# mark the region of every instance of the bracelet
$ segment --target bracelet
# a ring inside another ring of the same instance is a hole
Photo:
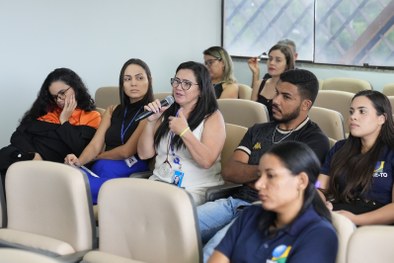
[[[179,135],[181,138],[189,129],[190,131],[190,127],[189,126],[183,130]]]

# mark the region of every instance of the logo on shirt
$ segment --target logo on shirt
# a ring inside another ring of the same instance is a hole
[[[253,146],[253,150],[260,150],[261,149],[261,145],[260,142],[259,142],[255,143],[255,145]]]
[[[384,163],[386,162],[382,161],[378,161],[376,164],[373,175],[373,177],[379,178],[380,177],[386,177],[384,178],[388,177],[387,173],[385,172],[384,171]]]
[[[271,260],[267,260],[266,263],[285,263],[292,247],[290,246],[282,245],[280,245],[273,249],[272,256]]]

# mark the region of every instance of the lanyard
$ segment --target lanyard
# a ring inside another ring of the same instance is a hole
[[[179,165],[180,166],[181,166],[180,161],[180,159],[177,155],[176,157],[173,141],[173,139],[175,135],[171,130],[169,133],[169,139],[168,144],[169,144],[167,148],[167,159],[168,161],[169,151],[171,148],[171,152],[174,159],[173,160],[174,163]],[[178,111],[176,114],[176,117],[178,117]]]
[[[141,110],[142,108],[139,109],[127,125],[126,129],[125,126],[125,120],[127,113],[127,105],[125,108],[124,115],[122,123],[120,135],[121,139],[121,143],[124,144],[124,137],[127,131],[130,127]]]

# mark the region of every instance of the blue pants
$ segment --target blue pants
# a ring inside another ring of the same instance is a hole
[[[215,201],[206,203],[197,207],[197,213],[201,235],[202,241],[204,243],[206,243],[203,249],[204,255],[204,262],[207,262],[213,251],[220,242],[225,235],[228,229],[231,225],[234,220],[238,215],[240,211],[238,208],[241,206],[248,206],[252,204],[240,199],[235,199],[230,197],[226,199],[219,199]]]
[[[113,160],[101,159],[96,161],[93,165],[91,169],[92,173],[93,172],[100,177],[99,178],[93,176],[86,171],[82,170],[87,176],[89,181],[93,204],[97,204],[97,199],[99,190],[102,184],[108,180],[116,178],[120,178],[129,177],[133,173],[137,172],[141,172],[149,170],[148,164],[146,161],[140,160],[136,163],[130,167],[126,163],[124,160]]]

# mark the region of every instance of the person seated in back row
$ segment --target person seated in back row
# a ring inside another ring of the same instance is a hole
[[[239,89],[234,76],[233,69],[233,63],[231,58],[227,51],[223,48],[218,46],[214,46],[207,49],[203,52],[204,58],[204,62],[209,72],[214,89],[215,93],[217,99],[232,98],[238,98]]]
[[[244,209],[240,215],[231,226],[211,257],[208,263],[251,262],[276,262],[299,263],[335,263],[338,246],[338,239],[334,228],[331,223],[331,214],[319,196],[315,188],[315,184],[320,168],[320,163],[315,153],[305,144],[293,141],[288,141],[273,146],[261,157],[258,172],[259,178],[254,185],[258,191],[260,204],[253,205]]]
[[[183,188],[191,194],[196,205],[205,203],[205,192],[208,187],[223,184],[220,174],[221,170],[220,155],[223,148],[226,135],[224,119],[218,107],[207,68],[200,63],[189,61],[179,65],[176,71],[176,75],[171,79],[172,91],[175,101],[171,106],[161,106],[159,99],[145,106],[145,110],[155,112],[150,116],[138,143],[138,154],[143,159],[148,159],[155,156],[155,167],[152,176],[148,179],[171,183]]]
[[[248,129],[244,137],[228,162],[222,169],[222,176],[227,181],[244,185],[228,198],[205,203],[197,208],[197,212],[202,239],[204,243],[209,241],[204,248],[204,261],[208,259],[213,250],[223,237],[233,219],[237,217],[241,207],[248,206],[259,199],[255,187],[255,183],[258,178],[258,163],[261,156],[272,146],[287,141],[298,141],[306,143],[316,154],[322,163],[329,150],[329,142],[327,137],[316,124],[309,120],[308,114],[318,93],[318,80],[312,72],[300,69],[286,71],[280,75],[280,79],[278,83],[272,105],[274,121],[267,123],[257,124]]]
[[[103,119],[99,127],[92,140],[89,144],[78,157],[74,154],[69,154],[65,159],[66,164],[74,165],[80,167],[94,160],[91,169],[92,173],[83,166],[83,170],[87,175],[89,180],[93,203],[96,204],[99,190],[102,184],[110,179],[123,177],[127,177],[132,173],[145,171],[149,170],[147,162],[140,159],[137,153],[137,143],[141,133],[145,126],[147,120],[139,121],[135,121],[136,117],[143,112],[143,106],[153,100],[152,79],[149,67],[144,61],[136,58],[132,58],[125,62],[120,72],[119,79],[119,91],[121,104],[108,107],[103,116]]]
[[[48,75],[43,83],[36,99],[31,107],[24,115],[18,127],[11,137],[11,144],[5,147],[0,150],[0,168],[3,181],[7,169],[13,162],[24,160],[44,160],[58,162],[63,162],[68,153],[73,152],[80,154],[92,138],[101,121],[101,116],[99,112],[95,110],[95,104],[83,82],[79,76],[73,71],[67,68],[57,68]]]
[[[286,45],[276,44],[268,51],[267,70],[268,74],[269,74],[267,78],[260,79],[259,76],[260,71],[259,66],[259,60],[256,58],[252,58],[248,60],[248,64],[253,73],[252,87],[252,91],[251,100],[261,103],[266,106],[269,113],[271,121],[273,117],[272,106],[272,102],[275,95],[275,89],[278,82],[280,74],[281,74],[287,70],[294,69],[294,56],[290,48]]]
[[[394,224],[394,177],[394,127],[391,104],[387,97],[378,91],[370,90],[365,90],[357,93],[353,98],[350,106],[349,129],[349,138],[337,142],[330,151],[322,167],[318,180],[321,189],[328,201],[330,207],[347,217],[356,225],[387,224]]]

